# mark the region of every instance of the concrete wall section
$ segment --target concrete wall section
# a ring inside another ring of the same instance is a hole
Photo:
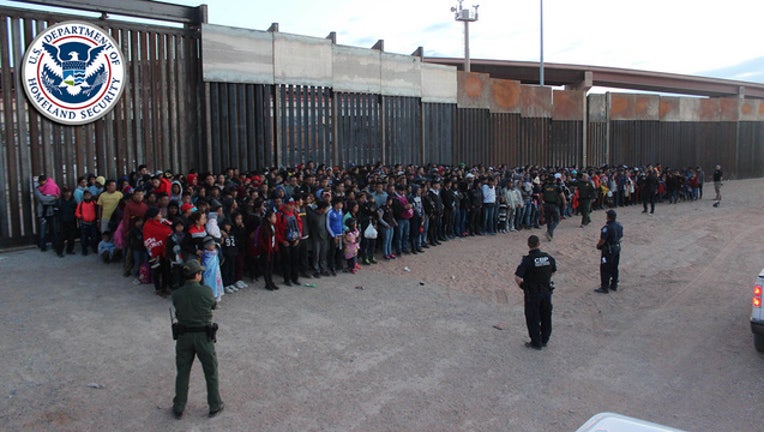
[[[697,98],[691,98],[681,97],[680,100],[679,112],[680,114],[680,121],[700,121],[700,116],[699,114],[700,110],[700,104],[701,100]]]
[[[447,66],[424,63],[421,66],[421,94],[422,102],[427,103],[449,103],[453,104],[457,103],[457,97],[458,89],[456,68]]]
[[[698,107],[699,110],[697,114],[699,121],[706,122],[715,122],[719,120],[721,112],[720,104],[719,99],[700,99]]]
[[[590,122],[606,122],[608,119],[608,106],[607,102],[608,96],[605,94],[592,94],[588,96],[588,113]]]
[[[310,85],[328,87],[332,86],[332,44],[331,40],[283,33],[273,33],[274,71],[274,79],[276,84]]]
[[[720,116],[719,120],[725,122],[735,122],[740,120],[741,112],[741,99],[735,98],[719,98]]]
[[[608,93],[610,114],[610,120],[633,120],[635,117],[635,94],[613,93]]]
[[[273,33],[207,24],[202,24],[203,81],[238,83],[269,84],[274,84],[273,67]]]
[[[521,86],[522,117],[545,118],[552,118],[552,88],[528,85]]]
[[[746,99],[741,101],[740,112],[740,121],[762,121],[762,111],[764,108],[762,105],[760,100],[756,99]]]
[[[333,56],[332,60],[333,68],[333,87],[335,91],[344,92],[352,92],[381,94],[381,78],[380,74],[381,62],[381,53],[377,50],[346,46],[334,45],[332,48]]]
[[[492,113],[522,113],[521,100],[521,83],[518,81],[498,79],[490,79],[491,90],[490,109]]]
[[[661,121],[672,122],[677,122],[681,120],[680,111],[680,97],[660,97],[659,117]]]
[[[469,108],[488,109],[491,105],[491,78],[488,74],[457,71],[458,87],[458,108]]]
[[[585,92],[583,91],[565,90],[553,90],[553,112],[552,116],[554,120],[571,121],[584,121],[584,104]]]
[[[659,120],[660,104],[660,97],[657,95],[650,95],[636,94],[634,100],[635,105],[634,110],[635,120]]]
[[[382,95],[389,96],[401,96],[420,97],[422,92],[421,89],[421,59],[417,57],[382,52],[381,55],[381,87]]]

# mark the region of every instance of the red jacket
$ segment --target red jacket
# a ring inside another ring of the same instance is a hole
[[[75,216],[82,222],[87,223],[93,223],[97,220],[96,211],[96,202],[91,199],[89,202],[83,201],[78,204],[75,212]]]
[[[256,240],[257,242],[257,252],[261,255],[271,256],[277,253],[279,249],[279,245],[278,241],[274,242],[272,241],[274,234],[272,229],[267,221],[263,221],[261,226],[256,230],[259,236]]]
[[[300,234],[300,238],[302,237],[303,229],[302,225],[302,221],[300,217],[297,212],[293,210],[289,212],[286,205],[283,205],[278,215],[276,225],[276,239],[279,244],[281,244],[287,241],[287,218],[291,216],[295,217]]]
[[[144,223],[143,232],[144,245],[152,258],[157,257],[165,256],[165,246],[168,238],[172,232],[171,228],[160,221],[153,219],[149,219]]]

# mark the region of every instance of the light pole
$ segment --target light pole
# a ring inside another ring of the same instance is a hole
[[[543,86],[545,85],[544,74],[544,49],[543,26],[543,0],[540,0],[540,74],[539,72],[540,80],[540,85]]]
[[[458,0],[458,7],[451,7],[451,12],[455,12],[455,20],[464,22],[464,72],[470,72],[469,40],[469,23],[478,20],[478,9],[479,5],[474,5],[470,8],[463,8],[462,4],[464,0]]]

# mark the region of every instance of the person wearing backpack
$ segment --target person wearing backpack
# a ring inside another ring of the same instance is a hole
[[[279,244],[281,255],[282,274],[284,278],[284,283],[286,286],[299,285],[298,273],[299,265],[299,245],[301,241],[302,233],[302,221],[295,210],[295,202],[293,198],[289,198],[286,203],[281,208],[276,227],[276,239]]]

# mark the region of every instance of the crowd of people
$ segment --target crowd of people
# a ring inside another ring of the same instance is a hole
[[[338,272],[356,273],[364,267],[410,254],[419,254],[457,237],[494,235],[546,227],[546,239],[552,242],[558,222],[580,214],[582,227],[590,222],[589,213],[594,210],[642,204],[644,212],[654,213],[656,202],[678,203],[702,198],[705,175],[701,167],[681,169],[665,168],[659,165],[640,167],[618,166],[575,168],[444,165],[372,165],[335,167],[309,162],[294,167],[242,172],[233,167],[219,173],[151,171],[144,165],[117,180],[89,174],[79,178],[76,186],[59,188],[53,179],[40,174],[36,193],[40,250],[46,251],[50,240],[58,256],[75,253],[75,238],[79,237],[83,256],[93,251],[106,263],[121,262],[125,277],[134,277],[134,283],[153,283],[157,294],[165,296],[184,282],[182,266],[190,260],[198,260],[204,268],[204,284],[212,288],[215,299],[247,287],[246,278],[253,281],[262,277],[268,290],[280,289],[273,276],[278,273],[287,287],[306,279],[336,276]],[[721,179],[721,169],[717,166],[713,180]]]

